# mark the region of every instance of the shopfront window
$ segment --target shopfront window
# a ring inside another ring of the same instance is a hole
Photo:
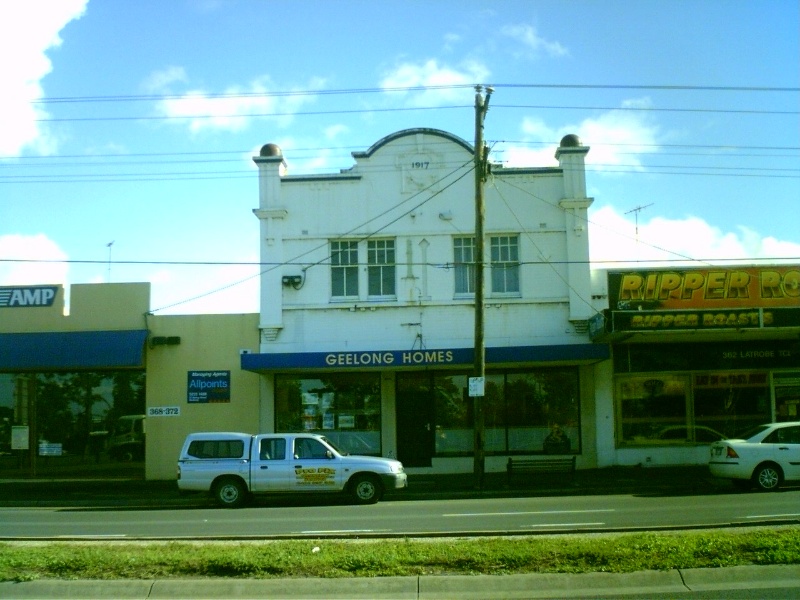
[[[618,377],[616,384],[620,445],[643,445],[706,444],[729,437],[733,437],[751,427],[771,420],[768,374],[764,372],[709,372],[692,374],[662,374]]]
[[[315,432],[322,433],[341,449],[353,454],[381,455],[381,408],[380,375],[376,373],[335,373],[314,377],[276,376],[275,389],[276,432]]]
[[[485,451],[490,454],[525,453],[551,453],[556,454],[579,453],[581,449],[578,374],[575,368],[553,368],[521,372],[490,373],[486,375],[485,394],[482,400],[484,417]],[[435,452],[437,456],[470,455],[474,449],[474,436],[473,399],[468,394],[468,374],[437,373],[430,379],[434,394]],[[405,379],[413,379],[417,388],[421,386],[420,375],[415,373],[398,374],[398,388],[405,386]]]
[[[732,437],[754,426],[771,421],[771,408],[768,372],[714,372],[693,375],[694,406],[695,428],[706,433],[713,431],[724,437]]]
[[[436,455],[472,453],[474,448],[473,409],[473,401],[468,395],[468,376],[464,374],[458,375],[448,375],[442,374],[433,377],[435,414],[434,418],[435,430],[434,451]],[[404,378],[405,374],[398,374],[398,383]],[[409,377],[417,377],[412,372]],[[402,436],[402,431],[397,433]]]
[[[577,369],[569,368],[541,369],[530,373],[514,373],[507,376],[506,393],[509,419],[509,451],[518,452],[534,450],[550,454],[578,453],[581,449],[580,424],[580,407]]]
[[[145,373],[138,371],[112,372],[30,373],[0,373],[0,472],[22,472],[36,476],[120,476],[122,463],[129,463],[124,471],[142,470],[144,460]],[[120,434],[121,423],[129,426]]]
[[[689,388],[687,378],[669,375],[622,377],[617,381],[618,415],[620,422],[617,429],[621,436],[621,444],[652,443],[664,439],[672,439],[672,432],[687,428],[688,423],[688,394]]]

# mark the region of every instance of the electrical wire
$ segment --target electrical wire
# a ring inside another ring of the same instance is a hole
[[[254,275],[196,296],[150,311],[152,313],[163,311],[231,288],[261,276],[287,264],[292,264],[300,259],[321,249],[329,247],[328,240],[294,257],[290,261],[275,265]],[[355,226],[345,233],[335,239],[346,239],[367,225],[387,215],[431,189],[452,176],[472,161],[467,161],[457,168],[413,195],[379,214]],[[448,184],[442,189],[437,191],[429,197],[370,233],[359,237],[360,242],[376,235],[408,214],[419,208],[462,179],[472,171],[474,167],[460,176],[454,181]],[[308,269],[324,263],[330,259],[332,255],[328,254],[325,258],[303,267],[304,274]]]

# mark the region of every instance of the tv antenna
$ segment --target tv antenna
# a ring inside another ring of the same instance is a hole
[[[106,245],[108,249],[108,257],[107,272],[108,270],[107,278],[107,282],[110,283],[111,281],[111,249],[113,245],[115,242],[115,240],[112,240],[112,241],[106,244]]]
[[[638,243],[639,239],[638,238],[639,233],[638,228],[638,220],[639,212],[646,208],[651,206],[655,203],[651,203],[646,205],[640,205],[624,213],[625,214],[635,213],[635,228],[636,242]]]

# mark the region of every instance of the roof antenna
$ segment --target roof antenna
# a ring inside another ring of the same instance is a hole
[[[646,208],[651,206],[655,203],[651,203],[647,205],[640,205],[635,208],[628,211],[623,214],[635,213],[635,231],[637,245],[639,240],[638,237],[639,233],[638,228],[638,220],[639,212]]]
[[[112,240],[112,241],[106,244],[108,251],[107,275],[107,283],[111,283],[111,249],[115,241],[116,240]]]

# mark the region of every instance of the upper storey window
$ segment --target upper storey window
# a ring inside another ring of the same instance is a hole
[[[475,290],[475,237],[457,237],[453,239],[454,247],[455,285],[455,293],[457,296],[474,294]]]
[[[331,288],[333,297],[338,298],[358,297],[358,241],[331,241]]]
[[[379,300],[396,299],[396,262],[395,239],[373,239],[365,241],[350,241],[336,240],[330,242],[331,278],[331,297],[335,300],[364,299],[364,290],[368,299]],[[359,268],[366,263],[366,269]]]
[[[490,240],[491,252],[491,282],[493,294],[504,294],[515,295],[520,293],[519,274],[519,251],[518,236],[514,235],[492,236]]]
[[[395,240],[369,240],[367,244],[368,270],[368,296],[373,297],[392,297],[396,295],[396,290]]]

